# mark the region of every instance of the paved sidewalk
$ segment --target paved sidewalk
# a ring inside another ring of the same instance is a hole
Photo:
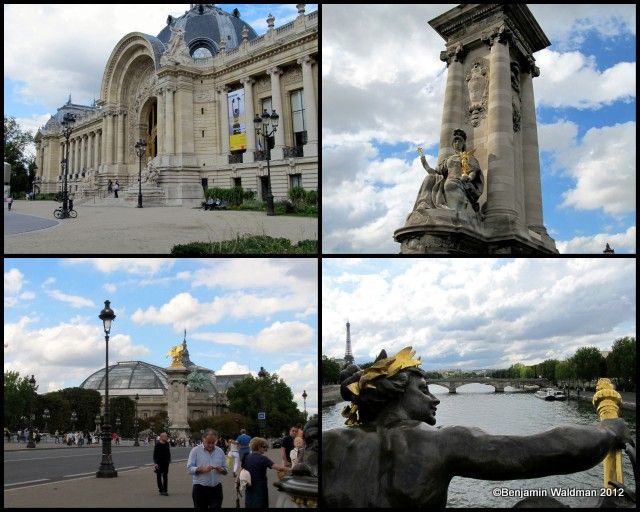
[[[4,217],[5,227],[4,254],[169,254],[172,247],[177,244],[199,241],[206,242],[228,240],[246,234],[289,238],[293,243],[306,239],[318,240],[318,218],[282,216],[267,217],[263,212],[237,211],[207,211],[185,207],[146,207],[141,209],[130,207],[109,207],[105,206],[85,207],[77,205],[78,217],[74,219],[63,219],[56,225],[50,228],[16,234],[6,234],[17,231],[18,218],[5,210]],[[52,213],[59,204],[53,201],[17,201],[17,212],[47,220],[54,220]]]
[[[4,490],[4,507],[65,508],[194,508],[191,495],[192,483],[191,477],[186,471],[186,459],[173,462],[170,467],[168,477],[169,496],[162,496],[158,493],[155,475],[151,465],[144,468],[128,470],[118,470],[118,478],[98,479],[95,475],[74,479]],[[236,502],[234,477],[230,473],[222,477],[223,491],[223,508],[236,508]],[[267,470],[269,481],[269,507],[282,506],[281,502],[286,499],[272,484],[278,479],[275,470]],[[276,463],[280,462],[279,450],[270,450],[266,455]],[[244,497],[240,502],[240,506],[244,509]]]

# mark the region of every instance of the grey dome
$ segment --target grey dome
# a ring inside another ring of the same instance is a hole
[[[134,392],[138,390],[146,394],[162,394],[168,387],[166,374],[163,368],[140,361],[125,361],[109,366],[109,389],[110,393],[114,390],[130,390]],[[105,369],[102,368],[87,378],[80,386],[82,389],[92,389],[100,391],[104,391],[105,385]]]
[[[226,12],[212,4],[196,4],[180,18],[174,18],[170,16],[167,20],[167,25],[156,37],[167,46],[172,35],[169,27],[185,29],[185,40],[191,54],[198,48],[207,48],[213,56],[218,53],[221,39],[225,40],[227,50],[238,47],[242,41],[242,32],[245,26],[248,30],[248,40],[258,37],[255,31],[245,22],[238,17]]]

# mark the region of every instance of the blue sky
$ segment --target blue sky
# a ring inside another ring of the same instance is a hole
[[[323,251],[331,253],[397,253],[400,247],[392,239],[393,231],[402,225],[412,206],[424,175],[414,147],[420,143],[433,166],[437,156],[447,66],[438,59],[445,42],[426,22],[454,7],[450,5],[379,5],[373,6],[327,5],[323,6]],[[540,152],[544,223],[562,253],[601,253],[607,241],[620,253],[635,253],[636,67],[635,5],[530,5],[528,6],[553,45],[534,54],[542,75],[534,80]],[[361,20],[357,26],[349,25],[354,16]]]
[[[141,4],[123,5],[101,4],[83,5],[61,4],[38,5],[14,4],[4,6],[4,114],[17,118],[24,127],[35,132],[71,95],[74,103],[89,105],[93,99],[99,97],[101,82],[107,60],[116,44],[126,34],[137,31],[157,36],[166,25],[167,15],[179,17],[189,8],[189,4]],[[266,32],[268,14],[274,15],[276,28],[294,19],[298,14],[295,4],[219,4],[227,13],[238,7],[242,18],[260,35]],[[317,11],[317,4],[306,4],[305,14]]]
[[[222,374],[257,373],[261,367],[282,377],[292,390],[301,411],[303,390],[308,391],[307,411],[317,412],[317,259],[218,259],[214,260],[105,258],[80,259],[4,259],[4,369],[35,376],[42,392],[78,385],[93,372],[104,366],[104,332],[98,316],[108,299],[116,315],[109,342],[110,362],[140,360],[167,368],[171,361],[166,355],[170,348],[183,340],[183,329],[187,329],[187,344],[192,362]]]
[[[582,258],[463,259],[447,258],[324,258],[322,265],[322,355],[342,358],[345,352],[346,320],[350,322],[352,350],[357,362],[371,362],[384,348],[389,355],[411,345],[422,358],[424,369],[455,369],[506,368],[517,362],[535,364],[549,358],[567,359],[581,346],[595,346],[608,351],[616,338],[636,335],[636,271],[634,258]]]

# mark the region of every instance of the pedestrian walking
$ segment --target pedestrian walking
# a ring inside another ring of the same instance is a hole
[[[229,448],[229,455],[231,456],[232,462],[233,474],[234,478],[237,476],[239,463],[239,450],[238,443],[231,437],[228,442]]]
[[[12,203],[13,203],[13,199],[10,195],[7,199],[8,207],[8,211],[11,211]]]
[[[171,460],[170,445],[168,441],[168,435],[165,433],[161,433],[159,442],[154,447],[153,457],[154,465],[154,472],[156,473],[158,489],[161,495],[168,496],[168,471]]]
[[[250,446],[251,437],[247,434],[245,429],[241,429],[240,434],[236,440],[238,444],[239,452],[239,458],[241,462],[244,456],[250,453]]]
[[[113,185],[112,180],[109,180],[108,183],[108,194],[110,195],[112,193],[113,189]]]
[[[223,499],[223,493],[220,475],[227,475],[224,452],[216,445],[218,438],[217,432],[212,429],[208,429],[203,433],[202,444],[195,447],[190,452],[187,463],[187,472],[193,475],[192,497],[195,510],[206,510],[210,508],[221,508]]]
[[[117,179],[113,187],[114,193],[114,197],[117,198],[118,198],[118,192],[120,187],[118,181]]]
[[[272,469],[280,471],[288,471],[287,466],[275,464],[272,460],[265,456],[268,449],[267,439],[256,437],[251,440],[250,447],[251,453],[242,460],[242,467],[250,473],[251,477],[251,485],[246,487],[245,494],[245,508],[269,508],[268,497],[268,482],[266,474],[267,469]]]

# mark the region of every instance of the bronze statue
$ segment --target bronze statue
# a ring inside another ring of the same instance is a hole
[[[170,366],[172,368],[177,368],[184,367],[183,359],[184,353],[184,347],[181,345],[175,345],[177,346],[171,347],[170,351],[167,353],[167,357],[172,357],[172,362]]]
[[[449,482],[455,476],[491,480],[507,480],[532,478],[583,471],[598,464],[611,448],[620,448],[633,441],[623,419],[604,420],[593,426],[564,425],[539,434],[527,436],[490,435],[479,429],[459,426],[435,428],[438,399],[430,393],[425,374],[410,346],[389,359],[383,349],[373,366],[364,370],[352,364],[341,373],[341,395],[352,404],[342,413],[350,427],[325,431],[322,440],[322,494],[325,507],[446,507]]]
[[[421,147],[417,148],[423,166],[427,173],[420,189],[414,206],[414,210],[437,208],[461,211],[465,209],[468,203],[476,213],[479,209],[478,201],[484,189],[483,175],[477,159],[473,155],[473,151],[466,151],[466,133],[459,128],[453,131],[453,139],[452,146],[455,153],[442,161],[435,169],[431,168],[425,158]]]

